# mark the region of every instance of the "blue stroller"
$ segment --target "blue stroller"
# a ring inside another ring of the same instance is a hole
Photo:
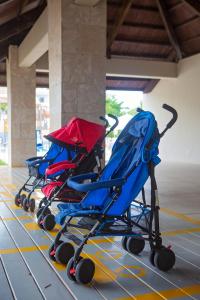
[[[159,225],[159,203],[157,191],[157,187],[154,170],[156,165],[160,162],[158,155],[158,147],[160,139],[168,129],[172,127],[177,119],[177,112],[171,107],[164,103],[163,108],[171,112],[173,116],[171,120],[167,125],[164,131],[160,134],[157,127],[157,123],[154,116],[151,112],[139,110],[139,112],[125,127],[114,144],[111,157],[107,165],[104,169],[99,179],[96,182],[97,174],[93,173],[84,174],[75,176],[68,179],[68,185],[78,191],[87,193],[83,200],[79,203],[70,204],[59,204],[58,207],[60,211],[56,217],[57,222],[64,225],[58,233],[53,244],[49,250],[49,255],[51,259],[63,264],[67,264],[67,274],[70,279],[79,283],[86,284],[92,280],[95,270],[95,266],[92,260],[88,258],[82,258],[81,255],[83,248],[90,238],[101,236],[122,236],[122,247],[127,251],[133,254],[139,254],[144,248],[145,244],[145,240],[149,241],[151,250],[150,255],[150,260],[152,264],[162,271],[168,271],[175,265],[175,254],[170,248],[162,245],[162,240]],[[147,204],[145,197],[144,185],[149,177],[151,188],[151,199],[150,204]],[[88,234],[84,235],[82,239],[78,238],[75,234],[70,232],[70,228],[79,228],[88,230]],[[83,224],[74,222],[75,217],[81,218],[88,217],[92,220],[91,224],[87,223]],[[78,245],[76,251],[71,243],[62,240],[62,236],[66,236],[68,240],[71,240]],[[142,201],[137,201],[136,198],[141,191],[142,193]]]
[[[15,205],[19,206],[21,205],[24,209],[27,212],[29,208],[32,213],[35,209],[35,199],[31,197],[36,188],[40,188],[44,185],[45,181],[45,172],[48,166],[56,162],[58,162],[69,159],[69,152],[66,148],[61,146],[54,143],[52,143],[49,149],[45,155],[43,156],[32,157],[26,160],[26,164],[28,168],[28,178],[24,184],[20,189],[16,195],[14,200],[15,204]],[[27,197],[24,192],[28,193]]]

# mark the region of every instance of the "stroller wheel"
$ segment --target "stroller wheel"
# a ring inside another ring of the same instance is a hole
[[[26,198],[25,198],[22,203],[23,209],[26,211],[28,211],[29,207],[29,200]]]
[[[33,212],[34,212],[35,208],[35,199],[33,198],[31,198],[29,202],[30,211]]]
[[[19,194],[16,194],[14,200],[14,202],[16,206],[20,206],[20,202],[21,203]]]
[[[23,203],[26,198],[26,195],[24,194],[23,193],[20,197],[19,203],[20,203],[23,208]]]
[[[66,265],[69,261],[74,255],[75,250],[72,244],[68,242],[62,242],[56,249],[55,254],[55,258],[58,263]]]
[[[126,246],[128,251],[129,252],[133,254],[138,255],[140,253],[141,253],[145,246],[145,240],[141,238],[129,237],[127,240]]]
[[[39,218],[44,208],[45,207],[40,207],[42,208],[39,208],[36,214],[37,218]],[[46,209],[45,210],[44,214],[45,216],[51,214],[51,210],[48,208]]]
[[[156,251],[154,259],[154,263],[157,268],[162,271],[169,271],[174,266],[175,262],[175,256],[174,252],[170,249],[164,247]]]
[[[127,251],[127,241],[128,237],[124,236],[121,241],[122,247],[123,249]]]
[[[44,216],[45,217],[42,216],[40,217],[43,217],[43,223],[43,229],[49,231],[53,229],[55,225],[56,224],[54,215],[52,214],[51,214]]]
[[[37,221],[38,226],[42,229],[43,229],[43,219],[44,219],[42,215],[40,215]]]
[[[54,242],[49,249],[48,254],[49,252],[49,257],[52,261],[56,261],[55,254],[56,250],[54,249],[55,247]],[[60,241],[58,242],[58,246],[64,242]]]
[[[93,278],[95,271],[95,266],[94,262],[90,259],[88,258],[84,258],[86,259],[81,259],[78,263],[76,267],[75,273],[75,277],[77,282],[83,284],[87,284],[91,282]]]
[[[49,249],[48,254],[49,254],[49,258],[53,261],[56,261],[55,256],[54,245],[53,243]]]
[[[155,266],[154,260],[155,256],[155,251],[153,248],[150,253],[149,259],[151,264],[154,266]]]
[[[67,277],[72,281],[76,282],[75,271],[74,267],[73,266],[74,260],[73,256],[69,261],[67,265],[67,270],[66,268],[67,273]]]

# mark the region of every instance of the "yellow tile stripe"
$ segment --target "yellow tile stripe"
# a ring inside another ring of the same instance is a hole
[[[14,184],[5,184],[5,187],[9,188],[7,189],[12,189],[13,190],[14,189],[15,190],[17,186]]]
[[[193,218],[181,213],[178,213],[170,209],[166,208],[161,208],[161,211],[169,215],[173,216],[186,222],[188,222],[192,224],[199,225],[200,225],[200,220]]]
[[[14,204],[8,206],[10,207],[10,208],[14,210],[20,210],[22,208],[20,207],[19,207]]]
[[[187,296],[182,292],[184,291],[188,294],[192,296],[193,295],[199,295],[200,293],[200,284],[196,284],[198,285],[193,285],[182,287],[182,290],[178,289],[172,289],[160,291],[160,294],[166,298],[167,299],[174,299]],[[159,300],[161,299],[160,296],[155,293],[148,293],[146,294],[134,295],[135,299],[140,300]],[[120,298],[115,299],[117,300],[130,300],[133,298],[129,297],[124,297]]]
[[[21,215],[23,216],[13,217],[2,217],[2,220],[5,221],[15,221],[19,219],[22,220],[28,220],[32,219],[31,216]]]
[[[12,254],[20,252],[18,251],[23,252],[27,252],[38,251],[39,249],[42,250],[48,250],[49,248],[49,246],[47,245],[43,245],[39,246],[39,248],[36,246],[22,247],[16,248],[0,249],[0,254]]]
[[[200,227],[196,227],[198,228],[189,228],[174,230],[170,231],[166,231],[162,232],[162,236],[173,236],[181,234],[186,234],[194,232],[200,232]]]
[[[0,192],[0,194],[2,197],[11,198],[11,194],[8,192]]]
[[[0,200],[0,203],[9,202],[13,202],[13,200],[11,199],[7,199],[5,200]]]

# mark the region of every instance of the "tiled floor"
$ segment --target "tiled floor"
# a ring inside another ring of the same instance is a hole
[[[71,299],[90,300],[110,299],[123,300],[136,299],[140,300],[175,299],[200,299],[200,186],[199,182],[200,174],[200,166],[190,165],[163,165],[157,169],[158,184],[160,189],[161,223],[164,244],[171,245],[176,254],[176,264],[173,270],[167,273],[160,272],[149,263],[149,248],[147,244],[141,256],[133,256],[122,250],[119,239],[107,238],[97,238],[90,242],[85,249],[85,255],[91,257],[96,263],[96,272],[93,282],[87,286],[82,286],[68,280],[66,274],[65,267],[51,262],[48,257],[48,249],[51,244],[58,229],[51,232],[45,232],[37,227],[33,214],[27,213],[14,205],[13,197],[17,190],[26,178],[26,169],[10,169],[6,167],[0,167],[0,280],[0,300],[17,299],[21,300],[56,299]]]

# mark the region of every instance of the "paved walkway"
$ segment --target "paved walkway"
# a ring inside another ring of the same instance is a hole
[[[60,299],[100,300],[105,299],[125,300],[134,299],[142,300],[173,299],[200,299],[200,187],[199,183],[200,173],[200,167],[188,165],[166,165],[157,169],[157,175],[160,188],[161,218],[161,225],[165,245],[171,245],[176,254],[177,259],[174,269],[167,273],[160,272],[149,263],[149,246],[147,245],[140,256],[133,256],[124,251],[121,246],[119,238],[97,238],[90,242],[85,249],[85,255],[91,257],[96,263],[96,272],[93,282],[87,286],[81,286],[67,279],[65,267],[51,262],[48,257],[48,249],[52,242],[58,229],[48,233],[40,229],[35,222],[34,214],[27,213],[14,205],[13,197],[20,186],[24,181],[27,175],[25,169],[10,169],[6,167],[0,167],[0,288],[0,300],[19,299],[19,300]],[[41,194],[37,194],[38,199]]]

